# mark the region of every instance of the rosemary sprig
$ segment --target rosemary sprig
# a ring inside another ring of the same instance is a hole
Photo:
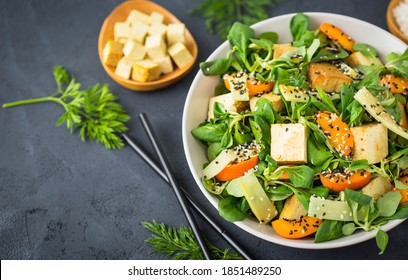
[[[165,254],[166,258],[171,258],[175,260],[203,260],[204,257],[196,240],[192,231],[192,229],[185,226],[182,226],[178,229],[166,225],[162,223],[159,223],[153,220],[151,223],[147,222],[142,222],[142,226],[153,233],[155,233],[145,242],[152,246],[153,251]],[[207,245],[211,253],[213,259],[226,260],[240,260],[243,258],[238,254],[234,253],[230,253],[230,249],[228,248],[223,251],[207,241]]]
[[[54,77],[58,88],[56,92],[50,96],[24,100],[3,104],[3,108],[7,108],[30,104],[45,102],[54,102],[61,105],[66,110],[57,121],[55,125],[59,126],[65,122],[67,127],[72,134],[75,129],[79,130],[80,137],[83,141],[88,140],[101,143],[108,149],[116,149],[124,146],[123,140],[117,134],[127,131],[127,127],[123,124],[131,118],[117,101],[117,99],[109,89],[108,85],[103,85],[97,84],[85,90],[80,90],[81,84],[76,82],[74,77],[70,78],[66,70],[59,65],[54,68]]]
[[[191,12],[195,15],[203,17],[205,20],[205,27],[210,34],[218,34],[221,38],[225,40],[233,23],[237,21],[249,25],[251,25],[257,22],[268,18],[267,8],[271,8],[276,4],[284,0],[227,0],[223,1],[215,0],[205,0],[200,3],[198,7]]]

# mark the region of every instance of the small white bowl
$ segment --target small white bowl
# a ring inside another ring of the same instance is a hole
[[[204,76],[200,70],[193,81],[188,93],[183,111],[182,130],[184,150],[190,170],[198,186],[206,197],[216,209],[219,199],[205,190],[201,183],[200,178],[202,175],[202,166],[207,161],[205,149],[202,144],[192,136],[191,131],[201,123],[206,120],[207,115],[209,98],[213,96],[215,87],[219,81],[219,77],[210,77]],[[310,19],[310,28],[314,29],[324,22],[331,23],[341,29],[356,41],[369,44],[376,48],[381,58],[384,59],[387,54],[392,51],[402,53],[407,46],[401,41],[388,32],[376,26],[358,19],[336,14],[324,13],[313,13],[306,13]],[[243,221],[234,223],[239,227],[251,234],[263,239],[274,243],[291,247],[309,249],[322,249],[342,247],[347,246],[365,241],[375,237],[376,231],[366,232],[358,232],[352,235],[335,240],[319,243],[314,243],[313,238],[295,239],[297,240],[286,239],[278,236],[270,225],[262,226],[254,219],[248,217]],[[273,31],[278,33],[280,43],[291,42],[292,40],[289,26],[291,18],[296,14],[289,14],[267,19],[252,26],[257,34],[268,31]],[[225,42],[210,55],[208,60],[212,60],[225,57],[230,49],[229,43]],[[393,220],[381,228],[386,231],[392,229],[404,220]]]

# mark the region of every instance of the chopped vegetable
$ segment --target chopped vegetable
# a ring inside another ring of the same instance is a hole
[[[258,94],[267,93],[271,92],[273,88],[274,84],[274,82],[273,81],[267,82],[262,82],[253,77],[250,77],[247,81],[247,83],[246,83],[249,93],[250,96],[253,96]]]
[[[215,176],[219,181],[227,181],[235,179],[244,175],[244,173],[255,167],[257,164],[259,159],[258,156],[254,156],[242,161],[234,161],[230,163],[219,173]]]
[[[387,87],[390,92],[394,94],[408,94],[408,79],[402,78],[403,77],[398,77],[393,74],[387,74],[380,77],[379,78],[379,85],[386,87]]]
[[[308,212],[309,215],[319,219],[323,219],[341,221],[353,221],[353,217],[351,209],[347,202],[337,200],[337,201],[325,199],[321,197],[315,196],[311,196],[310,200]]]
[[[325,170],[320,173],[320,179],[323,185],[324,186],[329,189],[336,192],[344,191],[346,188],[355,190],[360,188],[366,185],[370,181],[371,177],[371,173],[363,170],[352,171],[347,168],[338,168],[334,170]]]
[[[326,111],[319,111],[312,116],[316,121],[319,126],[328,139],[330,144],[337,150],[341,156],[347,156],[351,153],[354,146],[354,138],[347,124],[342,121],[341,117],[333,113]]]
[[[266,194],[264,190],[256,177],[253,173],[251,173],[246,175],[242,176],[240,182],[242,190],[245,196],[252,211],[261,224],[266,224],[275,217],[278,213],[273,203]]]
[[[324,23],[320,25],[319,30],[325,34],[327,35],[327,37],[341,45],[342,47],[348,51],[353,51],[353,46],[355,42],[355,41],[346,34],[341,30],[333,25],[329,23]]]
[[[272,222],[272,226],[276,233],[281,236],[287,238],[291,239],[295,239],[302,238],[315,233],[323,220],[314,217],[308,216],[304,216],[300,220],[296,220],[278,219]]]
[[[401,205],[408,203],[408,189],[400,189],[395,187],[391,190],[394,192],[399,192],[401,195],[401,199],[399,203]]]
[[[279,89],[282,95],[286,101],[293,102],[299,102],[306,103],[309,99],[309,94],[303,90],[293,86],[283,85],[284,84],[280,85],[279,84]]]

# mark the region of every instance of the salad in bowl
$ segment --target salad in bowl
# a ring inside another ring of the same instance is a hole
[[[278,18],[279,26],[267,21],[251,27],[237,22],[232,26],[227,41],[207,61],[200,64],[201,72],[196,76],[186,102],[183,119],[183,138],[188,161],[196,180],[212,203],[216,206],[221,217],[264,239],[284,245],[303,248],[330,248],[348,245],[375,237],[380,251],[384,251],[388,242],[387,230],[395,226],[408,217],[408,119],[407,115],[408,75],[408,50],[404,44],[391,36],[395,49],[382,46],[378,39],[367,39],[367,34],[357,37],[349,33],[350,25],[344,27],[340,24],[351,19],[341,16],[335,17],[299,13]],[[376,29],[368,24],[354,20],[365,29]],[[202,150],[200,158],[191,150]],[[201,107],[206,104],[205,113]],[[205,83],[205,89],[199,86]]]

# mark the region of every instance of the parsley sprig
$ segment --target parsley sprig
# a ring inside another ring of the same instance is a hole
[[[78,128],[80,137],[84,141],[87,139],[93,142],[97,142],[101,143],[108,149],[117,149],[124,146],[124,142],[117,134],[126,132],[127,128],[124,123],[131,118],[117,101],[117,97],[110,91],[108,85],[103,85],[97,84],[85,90],[80,90],[81,84],[76,82],[75,77],[70,77],[65,69],[59,65],[54,68],[54,77],[58,87],[56,92],[50,96],[24,100],[3,104],[3,108],[7,108],[30,104],[45,102],[54,102],[61,105],[65,110],[56,123],[57,127],[65,122],[68,129],[72,133]]]
[[[176,260],[203,260],[204,257],[198,244],[190,227],[182,226],[178,229],[166,225],[162,223],[159,223],[153,220],[151,223],[147,222],[142,222],[142,226],[146,229],[154,233],[146,242],[152,246],[154,252],[164,253],[166,257]],[[230,253],[230,249],[228,248],[223,251],[207,241],[207,245],[212,255],[213,259],[226,260],[240,260],[243,258],[238,254],[234,253]]]
[[[233,23],[237,21],[249,25],[251,25],[257,22],[268,18],[267,8],[270,8],[276,4],[284,0],[259,0],[255,1],[251,0],[227,0],[223,1],[215,0],[205,0],[200,3],[198,7],[191,12],[195,15],[205,18],[205,27],[209,33],[213,34],[217,33],[222,39],[226,39],[229,31]]]

